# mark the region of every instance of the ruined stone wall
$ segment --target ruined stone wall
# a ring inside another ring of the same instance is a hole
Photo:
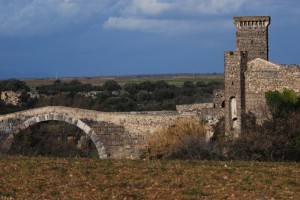
[[[260,123],[263,120],[271,117],[268,108],[266,104],[265,95],[266,91],[274,91],[276,90],[281,91],[285,88],[294,90],[296,93],[300,94],[300,69],[296,66],[291,67],[279,65],[260,59],[256,59],[248,63],[248,68],[245,74],[245,81],[246,113],[254,113]]]
[[[213,93],[213,98],[214,108],[221,108],[225,107],[225,91],[220,89],[216,89],[218,90],[214,90]]]
[[[256,16],[252,17],[234,17],[234,23],[236,27],[236,50],[239,51],[247,51],[248,53],[248,61],[250,61],[256,58],[261,58],[267,60],[268,60],[268,27],[270,23],[270,17],[266,16]]]
[[[179,119],[186,119],[199,121],[199,117],[195,113],[187,114],[180,114],[177,112],[138,112],[116,113],[111,113],[65,107],[54,106],[40,108],[4,115],[0,115],[0,147],[5,146],[5,149],[9,147],[9,143],[6,145],[2,145],[3,141],[7,141],[10,133],[16,129],[23,128],[23,129],[33,124],[49,120],[64,121],[73,124],[81,129],[91,137],[101,155],[102,158],[109,156],[113,158],[134,158],[138,157],[140,148],[144,143],[148,136],[158,129],[164,127],[172,126]]]
[[[202,103],[198,104],[190,104],[180,105],[176,105],[176,109],[177,111],[182,113],[183,112],[187,112],[199,110],[213,108],[214,106],[214,104],[212,103]]]

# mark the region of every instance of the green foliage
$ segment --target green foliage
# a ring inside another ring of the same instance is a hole
[[[144,81],[139,84],[139,89],[141,90],[145,90],[149,92],[154,90],[155,88],[155,84],[150,81],[146,80],[148,81]]]
[[[212,83],[208,82],[199,83],[195,84],[191,81],[185,81],[181,87],[175,85],[171,85],[167,82],[163,80],[152,82],[148,80],[138,83],[129,82],[122,87],[114,80],[107,80],[103,86],[94,86],[90,84],[84,84],[75,79],[67,83],[63,83],[60,79],[56,80],[50,85],[42,85],[36,88],[37,92],[41,95],[39,98],[30,98],[30,95],[26,92],[30,90],[23,81],[13,80],[9,80],[0,82],[0,85],[3,90],[9,89],[22,91],[20,98],[22,102],[20,106],[7,105],[3,102],[0,101],[1,114],[13,112],[35,107],[50,106],[66,106],[105,111],[142,111],[165,110],[175,110],[177,104],[185,104],[211,102],[213,97],[212,93],[213,89],[221,88],[222,84],[218,81]]]
[[[151,99],[151,96],[149,92],[145,90],[140,90],[137,94],[137,101],[142,102],[147,101]]]
[[[270,91],[266,92],[265,96],[267,103],[271,110],[271,111],[276,112],[282,109],[286,109],[285,108],[297,105],[298,101],[298,99],[297,95],[293,90],[285,89],[284,88],[283,92],[275,91]]]
[[[161,101],[165,99],[170,99],[174,98],[175,94],[174,91],[171,90],[167,88],[161,88],[159,89],[155,89],[157,90],[153,91],[152,96],[153,99],[157,101]]]
[[[116,81],[112,80],[110,80],[106,81],[103,85],[103,89],[109,91],[117,91],[121,89],[121,86],[119,85],[118,84]]]
[[[61,80],[57,79],[59,80],[54,81],[52,85],[42,85],[36,88],[39,94],[48,95],[48,96],[53,95],[55,95],[59,93],[66,92],[72,93],[73,95],[80,92],[86,92],[102,90],[102,88],[98,86],[93,86],[90,84],[84,84],[79,81],[75,79],[68,83],[62,83]]]
[[[155,88],[158,89],[162,89],[170,87],[169,86],[169,85],[166,81],[162,80],[158,81],[155,83]]]
[[[185,88],[194,88],[195,87],[192,81],[186,81],[184,82],[182,87]]]
[[[284,89],[284,92],[275,91],[266,93],[266,99],[272,114],[273,118],[260,125],[256,124],[255,116],[249,114],[243,117],[244,124],[242,132],[237,140],[233,141],[230,147],[229,155],[235,159],[269,161],[300,161],[300,107],[296,93],[292,90]]]
[[[103,111],[109,111],[113,112],[122,111],[129,111],[133,110],[134,106],[134,105],[133,101],[129,98],[125,97],[111,97],[107,99],[106,99],[104,103],[103,104]]]
[[[134,83],[128,83],[126,84],[125,84],[123,88],[124,88],[124,90],[128,92],[132,95],[132,94],[136,94],[139,90],[138,88],[138,84]]]
[[[20,91],[30,91],[30,90],[26,83],[22,81],[15,79],[8,79],[10,80],[6,80],[0,81],[0,92],[3,91],[15,91],[13,92]]]

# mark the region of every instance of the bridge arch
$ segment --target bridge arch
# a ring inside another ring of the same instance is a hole
[[[99,137],[93,129],[85,123],[79,119],[70,116],[66,114],[55,113],[51,113],[49,114],[44,114],[29,118],[21,124],[13,129],[5,143],[7,144],[3,145],[6,147],[7,151],[9,150],[12,144],[14,137],[15,134],[18,133],[35,124],[48,121],[60,121],[69,123],[74,125],[81,129],[86,135],[88,135],[95,145],[98,152],[99,158],[102,159],[107,157],[105,152],[105,148]]]

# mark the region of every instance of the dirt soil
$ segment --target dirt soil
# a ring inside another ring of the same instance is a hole
[[[162,200],[188,199],[300,199],[300,163],[278,163],[231,161],[176,161],[122,160],[105,160],[74,158],[55,158],[39,157],[33,158],[0,156],[0,199],[125,199],[164,199]]]

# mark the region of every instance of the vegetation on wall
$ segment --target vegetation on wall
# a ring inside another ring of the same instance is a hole
[[[0,101],[0,114],[4,114],[8,113],[15,112],[26,109],[31,108],[33,108],[35,106],[36,100],[35,98],[31,98],[29,93],[30,91],[30,89],[25,82],[15,79],[7,79],[9,80],[4,80],[0,81],[0,93],[7,91],[20,92],[21,94],[19,98],[21,103],[18,105],[6,104],[1,98]]]

